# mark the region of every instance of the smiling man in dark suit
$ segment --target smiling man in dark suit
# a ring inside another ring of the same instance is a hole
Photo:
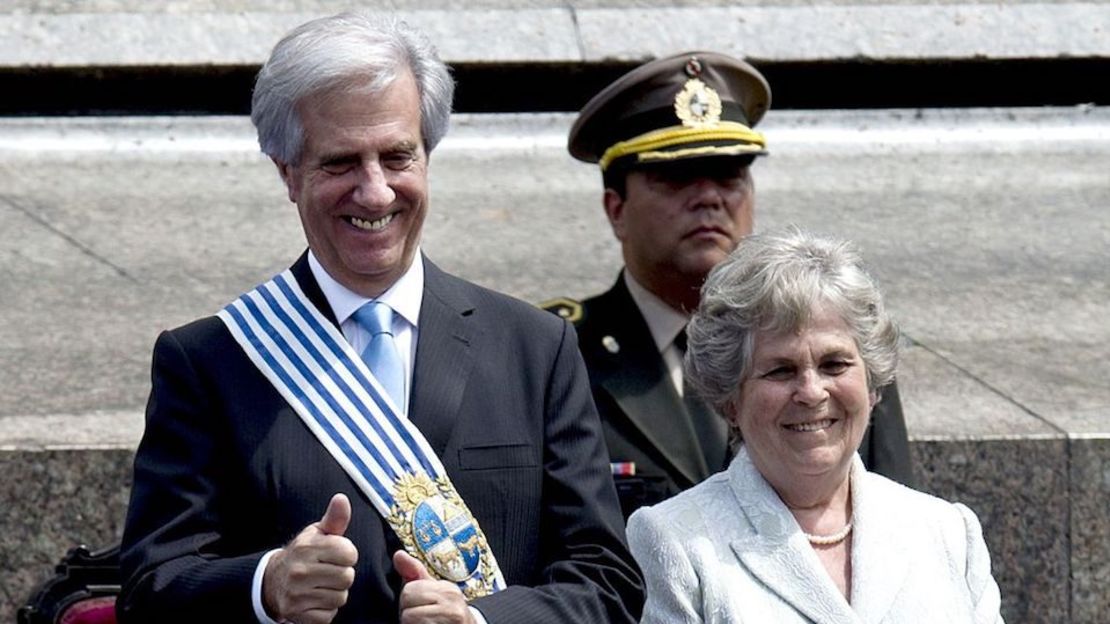
[[[251,109],[262,149],[274,162],[299,213],[309,249],[288,271],[239,298],[216,315],[161,334],[156,344],[146,429],[135,460],[134,486],[122,546],[124,585],[117,609],[122,622],[466,623],[551,622],[636,622],[643,599],[638,571],[628,552],[597,418],[572,326],[535,308],[446,274],[421,254],[418,244],[428,207],[427,159],[448,126],[454,82],[423,35],[396,21],[346,14],[305,23],[280,41],[258,76]]]
[[[726,422],[684,389],[682,370],[686,322],[698,305],[700,289],[708,273],[754,229],[755,196],[750,164],[767,150],[764,137],[753,129],[770,106],[770,88],[762,75],[748,63],[722,54],[694,51],[656,60],[636,68],[601,91],[583,107],[570,132],[568,147],[573,158],[600,165],[604,187],[603,205],[626,264],[611,290],[580,302],[558,298],[542,306],[575,323],[601,418],[624,515],[669,497],[724,469],[731,456]],[[896,385],[886,387],[859,452],[870,470],[911,485],[913,480],[906,432]]]

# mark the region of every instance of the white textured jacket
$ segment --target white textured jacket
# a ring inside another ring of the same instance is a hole
[[[638,510],[628,521],[628,536],[633,554],[643,570],[648,594],[642,624],[718,623],[830,624],[973,623],[1001,623],[999,589],[991,574],[989,556],[976,515],[969,509],[908,488],[865,470],[857,455],[850,471],[853,521],[851,553],[851,602],[846,600],[833,583],[789,510],[753,465],[744,447],[727,470],[660,504]]]

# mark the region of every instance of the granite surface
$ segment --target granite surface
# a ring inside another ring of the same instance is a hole
[[[1007,622],[1023,624],[1055,624],[1068,621],[1071,598],[1069,527],[1075,516],[1069,508],[1067,443],[1065,439],[1027,439],[1005,440],[951,440],[917,441],[912,445],[921,489],[945,499],[966,504],[979,516],[992,561],[992,571],[1001,591],[1003,616]],[[1084,520],[1105,525],[1107,521],[1104,509],[1102,514]]]
[[[952,501],[964,502],[978,514],[992,558],[992,569],[1001,589],[1006,622],[1100,624],[1110,602],[1110,520],[1105,511],[1110,495],[1110,439],[1027,438],[1008,439],[942,439],[914,440],[912,447],[921,489]],[[16,610],[36,585],[50,576],[53,567],[69,548],[82,542],[96,548],[119,540],[128,495],[132,450],[115,448],[56,450],[0,450],[0,474],[7,476],[0,487],[0,580],[0,621],[11,621]]]
[[[97,549],[119,540],[130,489],[130,475],[133,451],[126,449],[59,450],[57,451],[0,450],[0,557],[0,622],[14,622],[16,609],[28,599],[34,587],[52,575],[54,566],[71,547],[82,543]]]
[[[1103,624],[1110,619],[1110,435],[1076,437],[1070,440],[1071,476],[1070,498],[1071,502],[1071,559],[1070,563],[1072,592],[1071,624]]]

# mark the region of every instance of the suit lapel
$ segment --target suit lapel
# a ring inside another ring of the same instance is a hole
[[[597,360],[605,362],[590,373],[596,375],[596,382],[612,396],[625,416],[649,441],[671,465],[672,470],[683,477],[683,487],[688,487],[705,479],[712,472],[707,465],[685,406],[669,379],[646,323],[627,290],[621,277],[607,295],[599,307],[608,311],[599,327],[601,333],[590,338],[603,342],[607,336],[616,342],[617,352],[613,354],[609,346],[614,343],[592,345],[598,352]]]
[[[635,361],[625,360],[629,363],[622,371],[603,380],[601,384],[615,399],[630,422],[636,427],[687,482],[688,487],[705,479],[710,473],[682,404],[673,388],[666,383],[644,384],[645,377],[635,377]]]
[[[874,490],[876,478],[866,474],[862,461],[857,456],[852,468],[853,512],[854,524],[852,554],[852,605],[864,623],[881,623],[901,589],[910,570],[910,559],[905,544],[914,534],[915,518],[905,516],[895,501]]]
[[[729,484],[752,529],[751,533],[733,541],[731,547],[742,565],[756,578],[788,604],[813,621],[855,623],[859,618],[824,571],[822,565],[787,508],[752,463],[746,449],[743,445],[729,469]]]
[[[455,281],[440,270],[431,262],[421,258],[425,263],[425,277],[424,294],[419,318],[418,337],[409,417],[423,434],[437,455],[442,456],[456,423],[473,356],[470,346],[475,330],[466,320],[476,309]]]

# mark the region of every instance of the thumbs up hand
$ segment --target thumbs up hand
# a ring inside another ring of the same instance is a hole
[[[394,568],[405,583],[400,596],[400,624],[474,624],[473,615],[463,594],[456,584],[448,581],[436,580],[427,570],[423,563],[402,550],[398,550],[393,556]]]
[[[346,531],[350,521],[352,513],[351,505],[349,499],[343,494],[335,494],[329,502],[329,504],[321,520],[316,525],[319,530],[326,535],[343,536]]]
[[[262,592],[263,604],[268,615],[278,622],[290,621],[299,624],[328,624],[333,620],[341,606],[346,603],[349,589],[353,583],[358,552],[352,542],[344,536],[350,522],[352,513],[350,502],[346,495],[336,494],[331,499],[321,519],[307,526],[288,544],[269,559],[263,575]]]
[[[427,570],[423,563],[410,555],[405,550],[398,550],[393,557],[393,562],[395,569],[405,583],[421,580],[436,580]]]

